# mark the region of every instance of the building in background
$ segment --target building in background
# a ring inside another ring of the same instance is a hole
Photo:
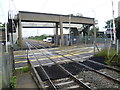
[[[120,17],[120,0],[118,3],[118,17]]]

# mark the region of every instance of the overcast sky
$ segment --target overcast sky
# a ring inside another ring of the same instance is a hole
[[[112,0],[5,0],[0,0],[0,19],[4,21],[5,19],[3,18],[7,17],[7,13],[6,15],[7,10],[21,11],[28,11],[37,12],[48,13],[59,14],[63,14],[67,15],[68,14],[72,14],[76,15],[77,13],[81,13],[83,16],[88,17],[95,17],[98,21],[98,25],[101,31],[102,30],[103,30],[104,25],[105,27],[105,21],[106,21],[112,18]],[[120,1],[120,0],[113,0],[114,4],[115,17],[119,16],[118,15],[118,1]],[[9,3],[8,1],[9,1],[11,2]]]

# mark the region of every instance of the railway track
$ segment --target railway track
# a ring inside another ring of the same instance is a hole
[[[109,65],[105,65],[101,63],[95,61],[89,60],[82,60],[82,62],[79,60],[80,61],[75,61],[75,60],[69,57],[64,56],[66,55],[60,54],[55,52],[55,54],[61,55],[62,56],[66,58],[71,60],[71,61],[75,62],[80,65],[85,67],[86,68],[99,74],[119,84],[120,84],[120,70],[116,68],[108,66]],[[63,52],[69,54],[76,56],[76,60],[77,59],[84,59],[80,57],[80,56],[69,53],[65,51]],[[100,70],[99,71],[100,68],[104,68]]]
[[[59,69],[57,70],[60,70],[63,75],[64,73],[64,76],[68,76],[69,77],[66,77],[70,79],[67,79],[68,83],[67,86],[69,87],[64,86],[64,88],[63,85],[62,84],[58,83],[58,79],[56,84],[56,80],[51,80],[51,77],[50,77],[42,66],[36,55],[33,53],[33,54],[35,58],[38,62],[40,66],[39,68],[42,72],[44,76],[46,82],[47,79],[47,84],[44,86],[47,88],[51,88],[55,90],[59,89],[63,89],[67,88],[65,89],[69,89],[73,88],[71,89],[79,88],[87,90],[91,90],[91,88],[80,80],[80,79],[77,78],[71,73],[67,70],[61,65],[49,57],[47,56],[45,57],[49,58],[49,60],[55,63],[55,67]],[[27,45],[30,51],[31,51],[30,46],[33,46],[31,45],[30,44],[26,42]],[[68,85],[69,84],[72,83],[72,88],[71,85]],[[62,87],[60,87],[61,85],[62,85]],[[64,83],[66,84],[67,82]],[[66,78],[64,79],[66,80]],[[48,84],[49,82],[49,86]]]
[[[71,53],[66,51],[61,51],[64,53],[62,54],[55,52],[50,53],[49,55],[41,52],[40,50],[39,53],[41,53],[45,56],[52,62],[54,63],[54,68],[50,70],[52,70],[54,71],[55,68],[59,68],[56,70],[59,70],[61,76],[64,73],[63,77],[61,78],[54,79],[50,76],[46,72],[48,68],[47,68],[43,66],[42,65],[35,54],[33,53],[34,56],[39,63],[42,72],[43,70],[46,77],[47,75],[47,79],[44,79],[43,80],[45,83],[46,84],[45,87],[49,87],[49,86],[55,89],[66,89],[77,88],[88,89],[88,90],[92,89],[96,89],[100,88],[100,86],[100,85],[103,86],[105,87],[102,88],[107,88],[107,87],[106,87],[103,85],[102,84],[98,85],[96,82],[100,81],[94,80],[94,77],[101,77],[101,79],[104,79],[106,84],[104,85],[108,85],[111,84],[115,86],[113,87],[108,86],[109,89],[110,88],[119,88],[120,84],[120,71],[118,69],[109,67],[109,66],[93,61],[89,60],[82,60],[85,62],[80,62],[82,58],[79,56],[72,54]],[[60,55],[66,59],[68,60],[56,59],[51,59],[50,56],[53,55],[57,55],[55,54]],[[34,44],[26,42],[29,48],[29,50],[31,50],[30,47],[34,47],[36,50],[37,48]],[[90,77],[92,76],[89,77],[93,79],[93,80],[87,79],[85,78],[89,78],[84,76],[90,76],[88,75],[84,75],[85,73],[89,73],[88,72],[92,74],[94,76]],[[68,54],[74,55],[77,58],[75,59],[71,58],[64,55],[65,53]],[[111,74],[106,74],[108,73],[104,71],[108,71],[108,69]],[[114,74],[117,74],[118,77],[114,76]],[[44,46],[40,45],[41,47],[45,48]],[[49,82],[49,84],[48,85],[48,80]],[[62,62],[64,63],[59,63]],[[53,73],[55,72],[51,72]],[[82,76],[81,74],[82,72]],[[41,77],[43,77],[42,75]],[[44,78],[46,78],[45,76]],[[104,70],[105,69],[107,70]],[[58,76],[59,78],[59,75]]]

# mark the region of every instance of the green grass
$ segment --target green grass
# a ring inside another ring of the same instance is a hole
[[[101,50],[101,51],[96,53],[95,56],[99,56],[110,59],[111,58],[117,53],[112,49],[109,51],[109,58],[108,55],[108,50],[106,48],[105,50]]]
[[[16,83],[17,77],[15,76],[13,76],[10,82],[11,85],[12,83],[14,89],[15,87],[16,89]]]
[[[25,67],[18,69],[15,70],[14,73],[17,72],[21,71],[25,73],[31,70],[30,69],[28,66],[25,66]],[[13,76],[10,81],[10,84],[13,85],[13,88],[16,88],[16,83],[17,77],[15,76]]]
[[[24,72],[25,73],[31,70],[30,69],[28,66],[24,66],[23,68],[17,69],[16,68],[15,72],[20,71]]]
[[[30,71],[30,68],[27,66],[26,66],[21,69],[23,70],[21,71],[26,72]]]
[[[113,57],[116,53],[117,52],[113,49],[112,48],[109,52],[109,57],[108,54],[108,50],[106,49],[102,50],[101,51],[96,53],[95,56],[100,56],[105,58],[109,58],[105,61],[106,64],[111,65],[111,61]],[[119,56],[114,58],[113,61],[118,60],[120,60],[120,54]]]

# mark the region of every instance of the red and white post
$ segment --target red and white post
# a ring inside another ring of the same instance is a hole
[[[112,0],[112,11],[113,23],[113,36],[114,34],[113,44],[116,44],[116,33],[115,24],[114,11],[114,4]]]

